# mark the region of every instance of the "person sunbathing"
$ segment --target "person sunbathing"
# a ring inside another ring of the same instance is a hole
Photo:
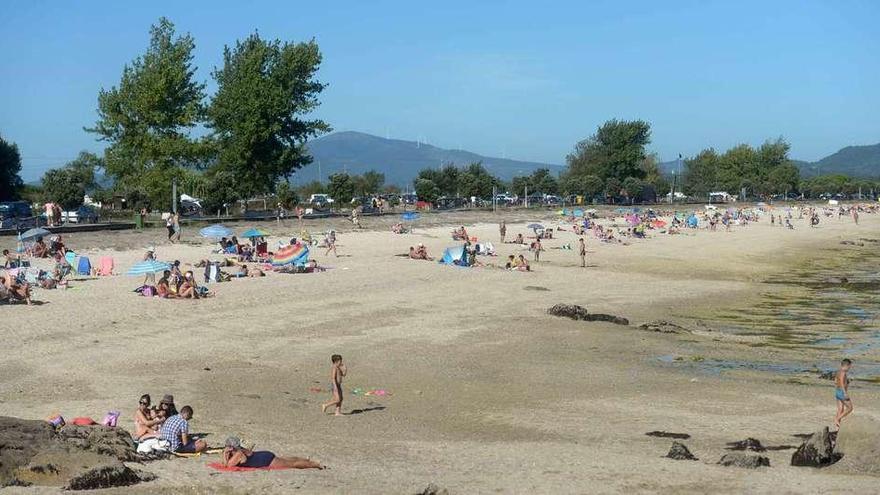
[[[396,234],[402,234],[406,233],[406,229],[400,221],[392,226],[392,232]]]
[[[6,270],[2,283],[5,294],[2,296],[19,301],[25,301],[28,306],[32,304],[29,284],[25,282],[17,283],[10,272]]]
[[[306,458],[292,457],[280,457],[269,451],[255,451],[251,449],[247,449],[242,446],[239,438],[235,437],[230,437],[226,439],[225,446],[223,453],[223,463],[228,467],[269,468],[273,468],[282,469],[286,468],[301,469],[323,469],[323,466],[318,462]]]
[[[453,240],[466,240],[468,239],[468,235],[466,230],[464,226],[462,226],[458,229],[456,229],[452,231],[452,236]]]
[[[201,296],[199,288],[192,271],[188,271],[184,274],[183,281],[178,290],[178,297],[184,298],[199,299]]]
[[[511,270],[516,268],[516,260],[514,255],[509,255],[507,261],[505,265],[505,269],[510,270]]]
[[[160,426],[164,419],[156,416],[150,408],[151,402],[150,394],[145,394],[140,397],[138,408],[134,414],[135,429],[134,440],[141,441],[150,438],[154,438],[159,436],[158,426]]]
[[[158,297],[163,298],[176,297],[176,294],[171,291],[169,279],[171,275],[171,271],[165,270],[162,276],[156,285],[156,290]]]
[[[525,258],[521,253],[515,261],[514,268],[519,271],[530,271],[530,266],[528,262]]]
[[[516,244],[524,245],[525,243],[525,241],[523,235],[520,233],[518,233],[516,238],[514,242]]]
[[[42,237],[37,237],[35,244],[31,247],[31,256],[38,258],[44,258],[48,257],[49,250]]]

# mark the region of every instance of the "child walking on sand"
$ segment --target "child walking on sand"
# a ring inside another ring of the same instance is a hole
[[[334,404],[335,407],[335,416],[341,416],[341,406],[343,401],[342,386],[342,378],[346,376],[347,370],[345,366],[342,362],[342,355],[334,354],[331,358],[332,367],[331,368],[331,388],[333,396],[333,400],[322,405],[322,412],[326,412],[327,408]]]
[[[848,393],[848,388],[849,382],[848,373],[853,365],[851,359],[843,359],[835,377],[835,397],[837,401],[837,412],[833,425],[839,429],[842,420],[851,413],[853,409],[853,405]]]

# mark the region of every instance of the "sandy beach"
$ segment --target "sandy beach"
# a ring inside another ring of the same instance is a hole
[[[530,254],[523,245],[500,244],[497,222],[506,219],[509,240],[535,220],[556,227],[559,216],[513,211],[424,215],[410,235],[391,234],[392,218],[363,218],[364,229],[356,232],[343,220],[305,222],[311,233],[338,228],[338,259],[315,248],[312,256],[329,270],[312,274],[277,274],[210,285],[216,296],[202,301],[148,299],[132,293],[140,277],[73,278],[70,290],[34,291],[39,305],[0,306],[5,336],[0,369],[0,414],[41,420],[53,413],[101,418],[107,410],[122,410],[121,426],[130,428],[139,395],[174,393],[178,406],[191,404],[196,413],[191,425],[215,446],[232,433],[278,454],[312,457],[328,466],[327,470],[220,473],[205,466],[218,456],[156,461],[139,466],[159,479],[115,492],[140,493],[417,493],[431,482],[454,493],[827,493],[876,491],[878,477],[854,474],[837,465],[821,470],[789,466],[792,449],[769,450],[770,468],[751,470],[716,465],[728,443],[754,436],[767,446],[800,445],[798,436],[831,425],[835,406],[831,382],[807,371],[761,367],[788,363],[806,368],[835,366],[842,356],[842,337],[866,344],[846,354],[855,361],[854,416],[880,422],[880,391],[865,363],[880,367],[880,352],[867,337],[877,333],[878,322],[869,316],[856,328],[821,323],[795,334],[771,320],[784,302],[811,297],[798,282],[816,266],[833,271],[876,259],[879,215],[865,214],[857,226],[849,219],[824,219],[817,229],[798,219],[793,230],[770,226],[767,219],[728,232],[700,230],[629,240],[629,245],[601,243],[587,236],[588,268],[580,269],[574,233],[558,231],[530,274],[502,270],[507,254]],[[158,259],[192,264],[211,255],[211,241],[197,237],[196,227],[184,226],[183,244],[166,243],[164,229],[65,235],[67,246],[95,262],[101,254],[114,256],[120,274],[142,257],[145,245],[155,245]],[[479,259],[494,266],[467,269],[398,257],[422,242],[435,257],[454,244],[448,232],[464,224],[470,234],[495,243],[499,257]],[[327,385],[333,353],[342,354],[349,368],[343,418],[320,414],[320,403],[328,399]],[[559,302],[630,319],[629,326],[559,319],[545,312]],[[672,440],[644,435],[654,429],[691,435],[684,442],[700,460],[689,462],[665,459]],[[271,247],[300,232],[295,220],[265,223]],[[681,333],[658,333],[638,328],[657,319],[673,322],[688,330]],[[354,389],[390,391],[386,396],[352,395]],[[34,493],[56,489],[10,487],[7,493]],[[14,238],[0,238],[2,248],[14,248]],[[553,249],[570,243],[575,250]],[[236,232],[252,224],[234,224]]]

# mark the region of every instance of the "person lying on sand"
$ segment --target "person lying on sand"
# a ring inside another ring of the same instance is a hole
[[[280,457],[269,451],[256,451],[242,447],[239,437],[228,437],[225,443],[225,447],[223,453],[223,463],[228,467],[238,467],[261,468],[269,467],[274,468],[317,469],[323,469],[322,465],[318,462],[306,458],[294,457]]]
[[[177,453],[196,453],[201,452],[207,449],[207,444],[202,440],[196,440],[190,437],[188,421],[192,419],[193,415],[193,409],[188,405],[181,408],[180,413],[167,418],[162,424],[160,428],[160,438],[169,442],[171,451]]]
[[[151,402],[151,398],[149,394],[145,394],[140,397],[138,407],[134,415],[135,429],[134,437],[136,441],[141,441],[150,438],[155,438],[159,436],[158,428],[164,419],[156,416],[150,408]]]

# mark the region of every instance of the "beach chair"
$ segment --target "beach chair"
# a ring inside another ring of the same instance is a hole
[[[77,266],[77,275],[91,276],[91,266],[89,257],[84,256],[79,257],[79,262]]]
[[[256,258],[260,260],[266,260],[269,258],[268,249],[268,244],[266,241],[257,243],[255,253]]]
[[[76,258],[76,253],[72,251],[67,251],[65,254],[65,259],[70,266],[71,267],[75,266]]]
[[[97,276],[108,276],[113,275],[114,265],[114,258],[107,256],[102,256],[99,260],[99,265],[97,269]]]

